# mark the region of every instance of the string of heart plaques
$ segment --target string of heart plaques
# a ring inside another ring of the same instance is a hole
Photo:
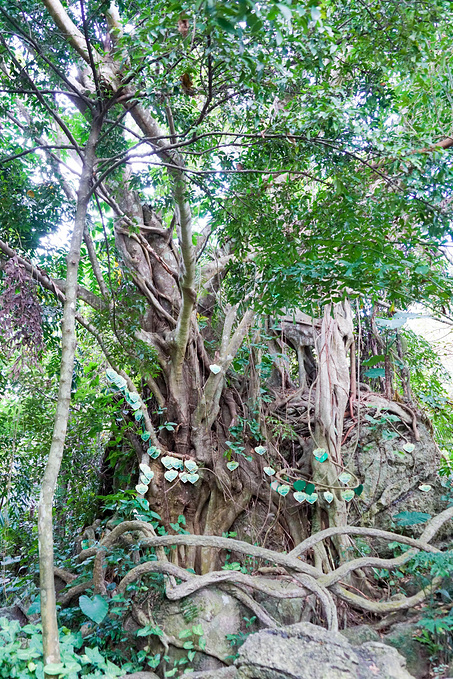
[[[165,468],[164,477],[167,482],[171,483],[178,479],[183,483],[189,483],[194,484],[199,480],[198,466],[195,461],[190,459],[184,460],[171,456],[163,456],[160,461]],[[149,483],[154,477],[154,473],[146,463],[139,464],[140,472],[139,483],[135,486],[137,493],[144,496],[148,490]],[[159,454],[158,449],[151,447],[148,450],[158,451],[157,458]]]
[[[334,497],[333,490],[339,490],[341,496],[344,501],[349,502],[355,497],[359,497],[363,491],[363,485],[359,483],[355,475],[344,470],[338,475],[339,486],[328,487],[322,484],[315,484],[311,481],[301,478],[296,470],[290,469],[281,470],[277,472],[272,466],[264,466],[263,471],[265,476],[270,479],[270,488],[283,497],[287,496],[291,492],[297,503],[301,504],[305,502],[313,505],[319,498],[321,492],[324,500],[329,504],[333,501]],[[329,456],[326,450],[322,448],[317,448],[313,450],[313,456],[319,463],[323,463],[327,461]],[[258,446],[253,450],[260,455],[264,455],[268,450],[263,446]]]
[[[150,433],[146,429],[143,420],[143,413],[141,400],[138,393],[129,391],[127,388],[127,383],[125,378],[112,369],[106,369],[106,376],[111,388],[116,392],[121,392],[124,396],[125,400],[131,408],[134,413],[134,418],[137,423],[142,422],[142,432],[141,437],[143,441],[147,441],[150,437]]]
[[[129,391],[127,387],[126,379],[120,375],[113,369],[106,369],[106,376],[112,389],[116,392],[121,392],[124,396],[125,400],[134,412],[134,418],[137,423],[141,423],[142,429],[141,438],[145,443],[150,439],[150,432],[146,428],[143,419],[142,403],[138,393]],[[164,477],[169,484],[178,479],[183,483],[189,483],[194,484],[199,480],[198,465],[194,460],[190,459],[183,460],[173,456],[167,455],[160,458],[160,460],[165,469]],[[141,463],[139,481],[135,488],[139,495],[145,495],[148,490],[149,484],[154,477],[154,473],[146,463]],[[161,451],[155,446],[150,445],[146,452],[152,460],[160,457]]]

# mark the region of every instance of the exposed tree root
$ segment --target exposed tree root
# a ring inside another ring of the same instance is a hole
[[[251,596],[240,588],[235,586],[222,584],[219,588],[227,592],[247,607],[257,618],[261,623],[267,627],[276,629],[280,627],[280,623],[277,621]]]
[[[162,553],[164,547],[180,545],[228,550],[262,559],[282,567],[299,586],[283,593],[268,586],[262,578],[236,571],[216,571],[201,575],[196,575],[166,560],[148,561],[133,568],[119,583],[117,591],[123,595],[130,584],[148,573],[161,573],[170,577],[166,587],[166,597],[171,600],[179,600],[207,587],[216,586],[227,590],[251,609],[263,623],[274,627],[279,624],[251,597],[251,592],[258,591],[275,598],[303,598],[314,594],[321,603],[327,627],[332,630],[338,630],[337,610],[334,596],[357,608],[377,614],[386,614],[407,609],[419,604],[440,584],[442,578],[434,578],[428,587],[411,596],[392,601],[374,601],[348,590],[344,579],[353,572],[365,568],[396,568],[409,561],[417,551],[440,553],[429,542],[446,522],[453,518],[453,506],[431,519],[419,539],[412,538],[377,529],[348,526],[326,529],[305,540],[288,554],[282,553],[229,538],[199,535],[178,535],[157,537],[150,525],[139,521],[124,522],[102,539],[98,545],[83,551],[78,557],[79,563],[95,555],[95,570],[97,578],[101,577],[102,569],[99,565],[106,554],[126,531],[138,531],[144,536],[140,541],[141,547],[156,548]],[[398,557],[386,559],[375,557],[360,557],[343,563],[333,571],[326,574],[298,558],[322,541],[336,534],[368,536],[408,545],[413,548]],[[87,583],[72,588],[63,596],[65,601],[83,587],[89,587]],[[70,575],[65,571],[66,580],[70,582]],[[182,580],[182,584],[176,585],[176,578]]]
[[[391,532],[373,528],[350,526],[332,527],[319,532],[311,536],[295,547],[289,554],[291,557],[299,557],[311,549],[318,543],[334,535],[342,534],[381,538],[387,540],[395,540],[395,534]],[[412,538],[397,534],[398,542],[430,552],[435,552],[439,550],[420,539]]]
[[[91,579],[83,583],[76,585],[65,591],[60,594],[58,598],[58,602],[61,606],[65,607],[74,599],[79,595],[83,594],[86,590],[93,586],[95,580]]]
[[[298,598],[306,596],[307,591],[299,588],[285,592],[276,592],[272,587],[267,587],[262,578],[258,578],[238,571],[216,571],[199,577],[169,562],[150,561],[141,564],[130,571],[121,581],[118,586],[118,593],[124,594],[128,585],[135,581],[148,572],[171,574],[181,579],[183,583],[172,588],[166,587],[166,595],[168,599],[177,600],[186,597],[203,588],[227,582],[231,582],[237,585],[242,585],[276,598]]]

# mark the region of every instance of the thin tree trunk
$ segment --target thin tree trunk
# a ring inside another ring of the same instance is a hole
[[[77,197],[77,206],[72,237],[67,260],[67,271],[65,287],[65,300],[62,324],[62,350],[58,398],[52,440],[46,467],[42,480],[38,510],[38,530],[41,608],[44,664],[60,662],[60,656],[54,584],[53,525],[52,511],[54,494],[64,449],[69,414],[73,368],[76,343],[75,324],[77,289],[77,280],[81,246],[86,219],[87,210],[91,194],[91,186],[95,156],[95,150],[101,126],[101,119],[95,119],[87,142],[83,167]]]

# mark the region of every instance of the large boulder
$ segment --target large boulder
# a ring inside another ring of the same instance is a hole
[[[266,629],[249,636],[239,651],[239,656],[235,663],[235,670],[231,668],[208,672],[190,674],[191,679],[413,679],[405,668],[405,660],[395,649],[375,641],[366,642],[358,646],[353,646],[342,634],[330,632],[323,628],[307,623],[299,623],[276,630]]]
[[[239,651],[239,656],[236,663],[238,670],[237,679],[371,679],[412,679],[405,667],[406,661],[396,650],[378,642],[367,642],[355,647],[341,634],[331,632],[310,623],[300,623],[277,630],[263,630],[249,637]]]
[[[276,596],[270,596],[267,592],[265,593],[258,591],[254,593],[254,597],[267,612],[277,621],[283,625],[291,625],[302,621],[302,617],[306,604],[306,597],[282,598],[285,594],[293,592],[296,588],[294,581],[288,578],[255,576],[256,580],[266,586],[266,589],[274,591]]]
[[[366,625],[354,626],[341,631],[341,634],[346,637],[353,646],[359,646],[365,642],[372,641],[378,641],[395,648],[403,655],[406,660],[406,666],[408,671],[417,679],[424,679],[429,676],[430,663],[426,647],[421,644],[415,637],[420,633],[420,627],[415,623],[406,623],[395,623],[386,634],[380,635],[373,628]]]
[[[231,665],[230,667],[213,670],[209,670],[191,673],[189,673],[189,679],[237,679],[237,668]]]
[[[341,634],[346,637],[349,642],[354,646],[359,646],[364,643],[372,641],[381,642],[382,640],[377,631],[371,627],[367,625],[363,624],[363,625],[352,626],[352,627],[341,630]]]
[[[382,640],[385,644],[395,647],[406,658],[407,668],[417,679],[424,679],[429,676],[430,663],[426,647],[416,640],[415,636],[420,634],[420,627],[413,623],[397,623],[392,626],[388,633],[383,636]]]
[[[239,603],[236,599],[227,593],[217,589],[211,589],[203,589],[191,596],[179,601],[164,601],[155,614],[156,622],[174,642],[170,641],[171,657],[177,660],[186,655],[188,651],[174,646],[176,642],[182,646],[185,640],[180,636],[195,626],[201,627],[203,631],[202,637],[194,635],[195,648],[199,647],[201,637],[203,650],[197,652],[191,666],[196,670],[213,670],[232,663],[234,651],[226,635],[235,635],[244,625],[243,618],[248,612]]]
[[[434,516],[446,508],[447,504],[443,499],[445,492],[438,474],[440,454],[431,433],[427,426],[422,422],[417,423],[420,440],[416,441],[411,431],[405,424],[396,422],[374,425],[363,419],[367,413],[378,422],[385,410],[378,411],[375,406],[362,411],[358,446],[355,445],[355,435],[343,448],[343,457],[345,466],[353,471],[363,485],[363,493],[357,500],[356,518],[352,507],[350,522],[355,518],[360,520],[360,526],[374,526],[388,530],[392,530],[394,516],[402,512],[418,512]],[[441,530],[438,537],[444,538],[451,534],[451,525],[445,525]],[[420,534],[424,528],[423,524],[410,526],[411,533]],[[414,449],[409,452],[403,448],[408,443],[414,444]],[[418,487],[430,485],[432,490],[426,493]]]

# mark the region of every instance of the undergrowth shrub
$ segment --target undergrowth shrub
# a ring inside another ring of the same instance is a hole
[[[29,624],[21,628],[19,622],[15,620],[11,621],[4,617],[0,621],[0,677],[7,679],[44,679],[43,647],[42,642],[42,626]],[[85,647],[81,634],[71,632],[66,628],[61,628],[60,634],[61,663],[46,664],[46,673],[67,679],[78,679],[82,677],[89,679],[114,679],[123,675],[131,669],[130,665],[126,665],[121,668],[104,658],[97,647]]]

